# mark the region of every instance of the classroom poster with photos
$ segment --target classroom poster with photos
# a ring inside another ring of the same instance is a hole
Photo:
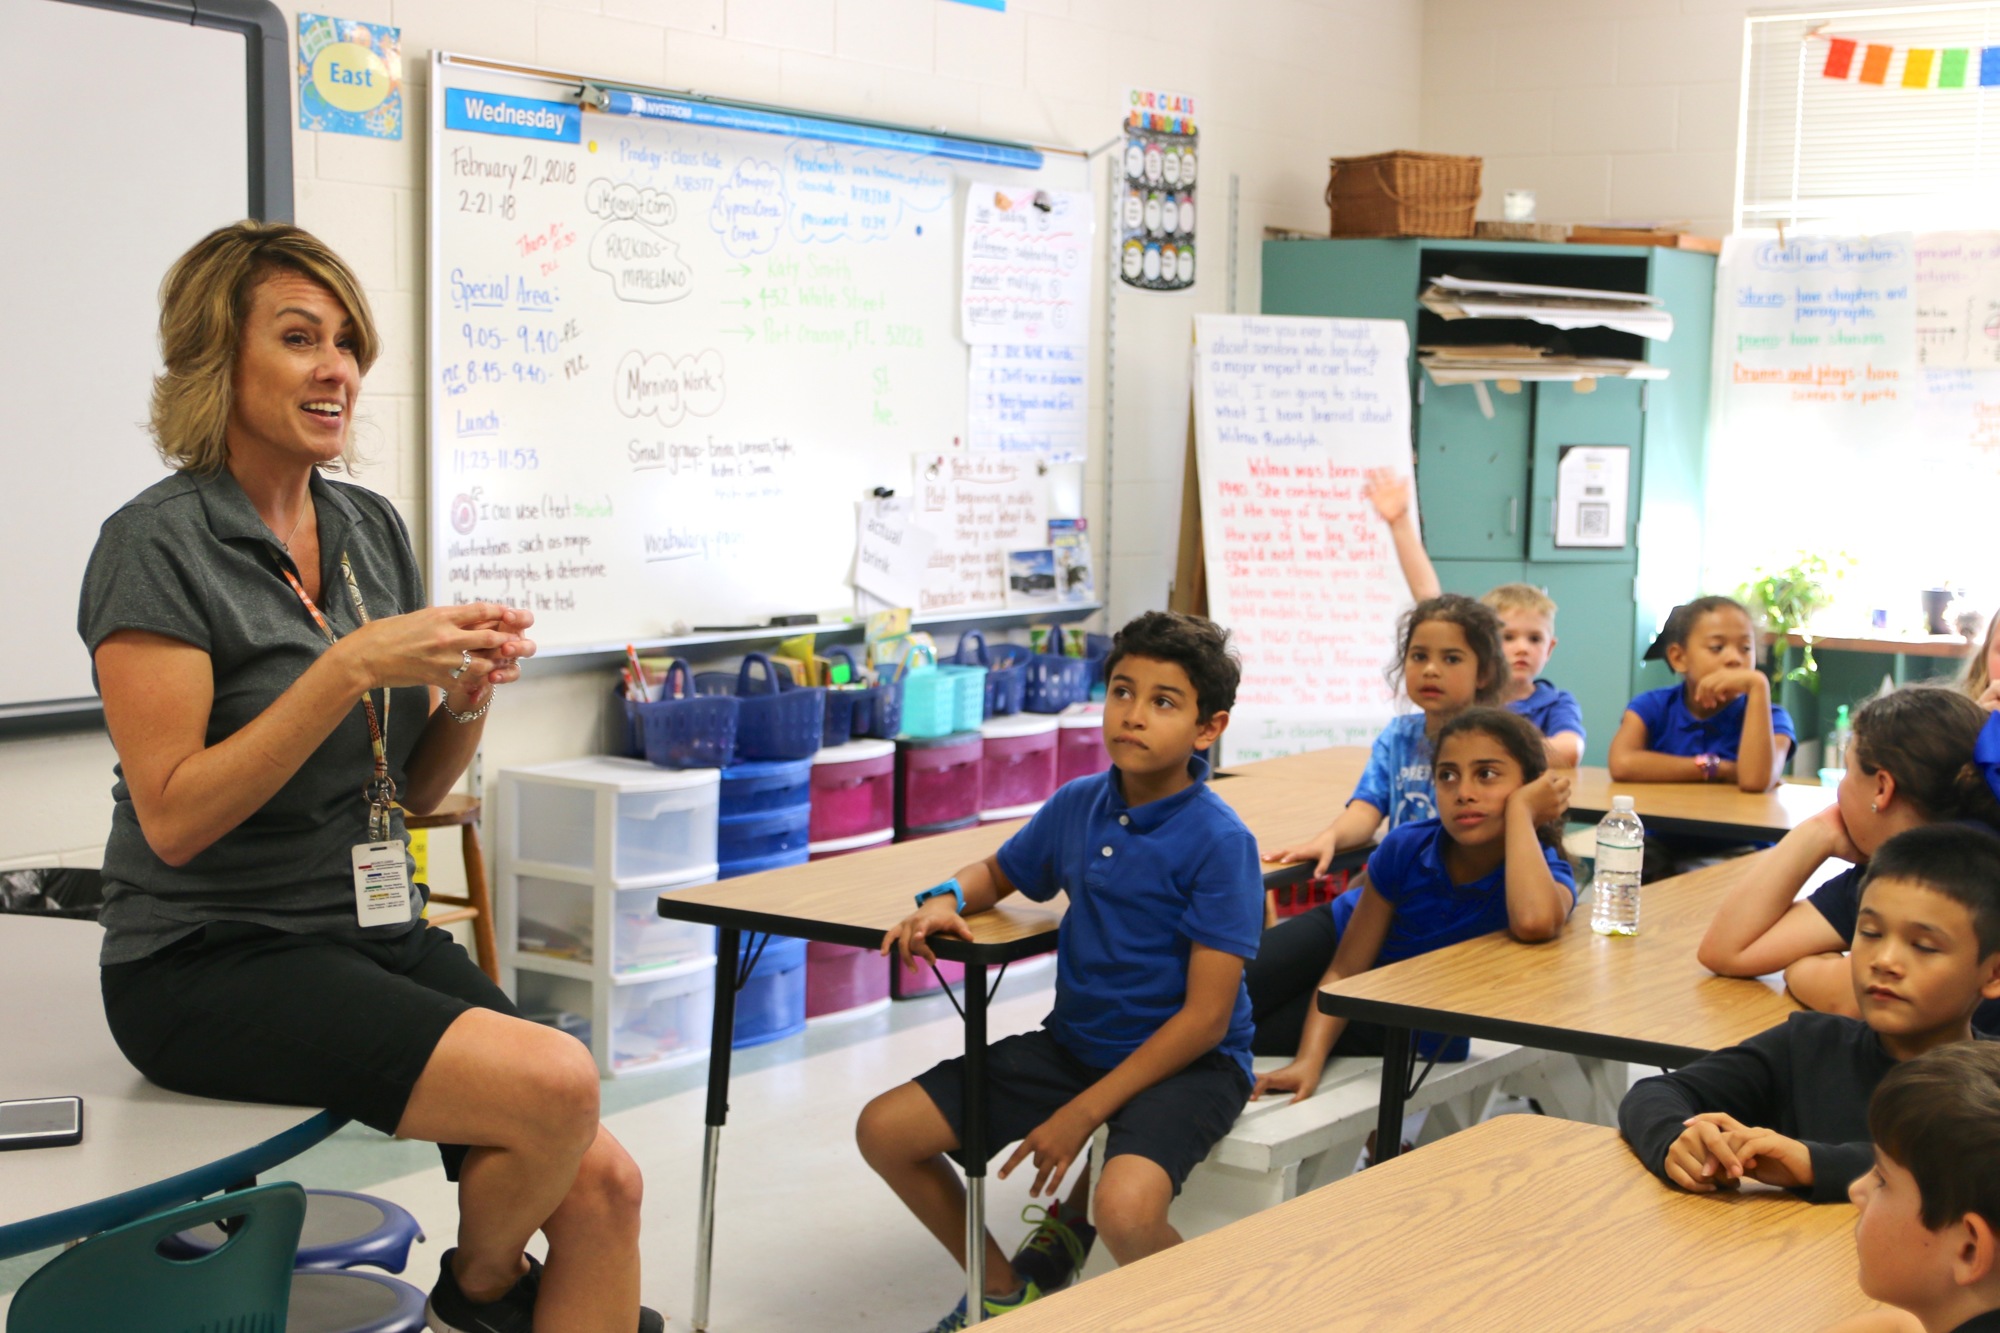
[[[1196,194],[1198,137],[1192,95],[1136,88],[1129,91],[1123,150],[1120,215],[1120,276],[1127,285],[1152,290],[1180,290],[1193,286],[1196,275]]]

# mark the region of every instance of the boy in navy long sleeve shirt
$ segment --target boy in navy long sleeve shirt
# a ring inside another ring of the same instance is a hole
[[[1818,1203],[1846,1199],[1848,1183],[1871,1165],[1866,1105],[1877,1084],[1897,1063],[1952,1042],[1974,1040],[1971,1015],[1983,999],[2000,998],[2000,837],[1967,825],[1932,825],[1901,833],[1878,849],[1869,867],[1850,959],[1861,1019],[1804,1012],[1740,1045],[1635,1085],[1620,1107],[1620,1129],[1642,1163],[1671,1184],[1698,1194],[1735,1186],[1744,1176],[1799,1191]]]
[[[1021,1142],[999,1175],[1033,1157],[1036,1193],[1052,1197],[1101,1124],[1110,1134],[1095,1196],[1098,1230],[1123,1264],[1180,1242],[1166,1211],[1188,1173],[1232,1126],[1250,1091],[1252,1024],[1242,965],[1255,953],[1262,925],[1263,889],[1254,839],[1233,811],[1207,787],[1205,752],[1225,729],[1239,674],[1222,629],[1197,618],[1155,611],[1121,629],[1108,659],[1104,733],[1113,769],[1066,785],[994,855],[918,896],[919,910],[884,937],[883,952],[899,949],[910,964],[933,957],[928,938],[973,935],[965,921],[1015,891],[1040,902],[1065,893],[1054,1008],[1043,1029],[1002,1039],[987,1049],[990,1143]],[[861,1114],[856,1136],[866,1159],[959,1263],[964,1264],[966,1194],[949,1162],[960,1150],[962,1059],[953,1059],[874,1099]],[[986,1314],[999,1314],[1046,1292],[1023,1254],[1011,1261],[986,1237]],[[963,1327],[964,1302],[936,1328]],[[1050,1283],[1059,1286],[1082,1258],[1079,1250]],[[1041,1230],[1077,1230],[1081,1219]]]

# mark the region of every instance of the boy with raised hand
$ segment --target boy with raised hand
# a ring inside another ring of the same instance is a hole
[[[1242,965],[1255,954],[1262,924],[1263,889],[1254,839],[1238,817],[1208,786],[1205,753],[1225,730],[1241,672],[1222,629],[1198,617],[1151,611],[1122,628],[1108,658],[1103,730],[1113,769],[1063,786],[996,854],[917,896],[918,910],[885,936],[882,951],[901,950],[908,966],[934,957],[928,941],[942,934],[972,939],[966,920],[1017,891],[1037,902],[1068,895],[1058,948],[1055,1005],[1041,1030],[1004,1038],[987,1048],[990,1142],[1021,1142],[998,1173],[1002,1179],[1032,1156],[1035,1192],[1051,1199],[1101,1124],[1111,1131],[1095,1194],[1097,1230],[1121,1264],[1179,1243],[1166,1212],[1189,1172],[1232,1127],[1250,1092],[1252,1022]],[[868,1103],[856,1128],[862,1155],[962,1266],[964,1261],[966,1193],[947,1159],[959,1154],[962,1116],[962,1058],[947,1061]],[[986,1314],[1004,1313],[1045,1294],[1042,1280],[1022,1272],[986,1237]],[[936,1328],[939,1333],[964,1326],[964,1300]],[[1067,1229],[1082,1226],[1078,1212],[1063,1213]],[[1074,1267],[1066,1264],[1050,1283],[1066,1282]]]
[[[1557,606],[1541,589],[1524,583],[1508,583],[1487,591],[1478,600],[1496,612],[1502,622],[1502,643],[1511,673],[1502,689],[1500,703],[1531,721],[1544,736],[1544,747],[1550,767],[1571,768],[1581,763],[1586,737],[1580,707],[1573,694],[1540,677],[1557,643],[1553,625]],[[1440,580],[1424,547],[1410,506],[1411,478],[1391,468],[1377,468],[1366,473],[1367,494],[1379,516],[1389,528],[1399,565],[1413,598],[1420,602],[1440,594]]]
[[[1795,1013],[1781,1026],[1633,1087],[1620,1106],[1620,1128],[1635,1154],[1654,1173],[1678,1188],[1701,1194],[1736,1187],[1744,1177],[1799,1191],[1817,1203],[1846,1199],[1848,1183],[1872,1165],[1866,1107],[1877,1084],[1899,1063],[1943,1046],[1976,1039],[1970,1016],[1983,999],[2000,998],[2000,836],[1973,826],[1944,823],[1905,831],[1884,843],[1869,862],[1850,959],[1861,1019],[1811,1012]]]

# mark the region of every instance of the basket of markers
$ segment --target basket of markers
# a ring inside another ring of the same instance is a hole
[[[627,670],[625,707],[633,750],[655,765],[670,768],[721,768],[731,762],[736,740],[740,704],[733,696],[699,693],[687,664],[678,658],[670,662],[655,686],[633,654]]]
[[[786,686],[789,677],[778,669],[769,656],[759,653],[747,653],[737,674],[735,692],[739,707],[736,740],[736,762],[810,759],[821,747],[824,736],[826,709],[824,687]],[[761,670],[761,681],[752,671]]]
[[[989,651],[981,631],[971,630],[961,635],[954,661],[959,666],[981,666],[986,668],[982,712],[984,717],[1019,713],[1023,706],[1027,681],[1026,654],[1010,645],[1002,645]]]

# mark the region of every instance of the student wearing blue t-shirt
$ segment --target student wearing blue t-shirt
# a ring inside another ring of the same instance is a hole
[[[1389,833],[1368,860],[1368,884],[1345,929],[1336,933],[1330,910],[1308,911],[1270,933],[1247,977],[1256,1030],[1252,1051],[1293,1056],[1291,1064],[1258,1078],[1253,1093],[1291,1092],[1296,1100],[1311,1095],[1331,1054],[1380,1054],[1382,1030],[1321,1013],[1315,1001],[1319,988],[1374,967],[1503,929],[1526,943],[1557,937],[1575,903],[1574,876],[1557,843],[1571,788],[1568,777],[1549,771],[1539,734],[1517,714],[1496,708],[1473,708],[1446,723],[1439,734],[1434,775],[1440,817],[1403,825]],[[1464,1041],[1442,1043],[1439,1059],[1464,1059]]]
[[[1682,683],[1642,693],[1631,701],[1609,748],[1609,768],[1613,780],[1651,782],[1728,782],[1747,792],[1768,791],[1780,780],[1796,734],[1786,710],[1772,702],[1770,681],[1755,666],[1758,640],[1749,614],[1741,604],[1728,597],[1708,596],[1675,607],[1645,658],[1664,661],[1683,678]]]
[[[1397,658],[1390,675],[1420,711],[1395,717],[1373,743],[1368,765],[1342,813],[1310,840],[1265,854],[1264,860],[1276,863],[1314,861],[1314,874],[1324,874],[1337,850],[1370,842],[1386,817],[1390,829],[1438,815],[1431,775],[1432,745],[1443,724],[1470,706],[1497,704],[1506,669],[1500,642],[1500,621],[1491,609],[1463,595],[1445,594],[1421,601],[1401,618]]]
[[[1700,963],[1723,976],[1757,977],[1783,969],[1790,992],[1810,1008],[1854,1017],[1860,1015],[1847,959],[1841,956],[1855,938],[1862,880],[1870,858],[1886,840],[1909,828],[1949,821],[1978,823],[2000,832],[2000,801],[1974,757],[1982,734],[1993,716],[1957,689],[1942,685],[1912,685],[1866,702],[1854,715],[1849,753],[1828,760],[1846,766],[1834,805],[1792,829],[1723,902],[1697,951]],[[1974,1015],[1975,1027],[2000,1033],[2000,1002],[1985,1002]],[[1852,863],[1801,900],[1799,894],[1828,860]]]
[[[1497,585],[1478,599],[1495,612],[1501,623],[1503,648],[1509,671],[1500,702],[1532,723],[1542,735],[1549,766],[1568,769],[1581,763],[1586,737],[1580,706],[1573,694],[1540,677],[1557,643],[1554,628],[1556,604],[1543,590],[1522,582]]]
[[[1052,1198],[1099,1126],[1109,1125],[1108,1149],[1095,1189],[1097,1228],[1121,1265],[1179,1243],[1166,1211],[1188,1173],[1232,1127],[1250,1091],[1252,1028],[1242,966],[1257,950],[1264,897],[1254,841],[1239,817],[1208,787],[1205,753],[1224,731],[1240,675],[1223,629],[1197,617],[1151,611],[1123,627],[1109,653],[1103,730],[1113,769],[1068,783],[994,855],[917,896],[920,909],[884,937],[883,952],[900,949],[908,966],[933,957],[927,938],[973,935],[965,920],[1017,891],[1038,902],[1065,894],[1054,1007],[1042,1029],[997,1041],[987,1049],[989,1142],[1021,1144],[998,1172],[1002,1179],[1032,1156],[1035,1192]],[[962,1058],[951,1059],[868,1103],[856,1129],[862,1155],[955,1259],[964,1264],[965,1193],[948,1160],[960,1150]],[[1080,1198],[1051,1213],[1012,1262],[986,1237],[986,1314],[1015,1309],[1069,1280],[1088,1245]],[[963,1327],[964,1302],[937,1329]]]

